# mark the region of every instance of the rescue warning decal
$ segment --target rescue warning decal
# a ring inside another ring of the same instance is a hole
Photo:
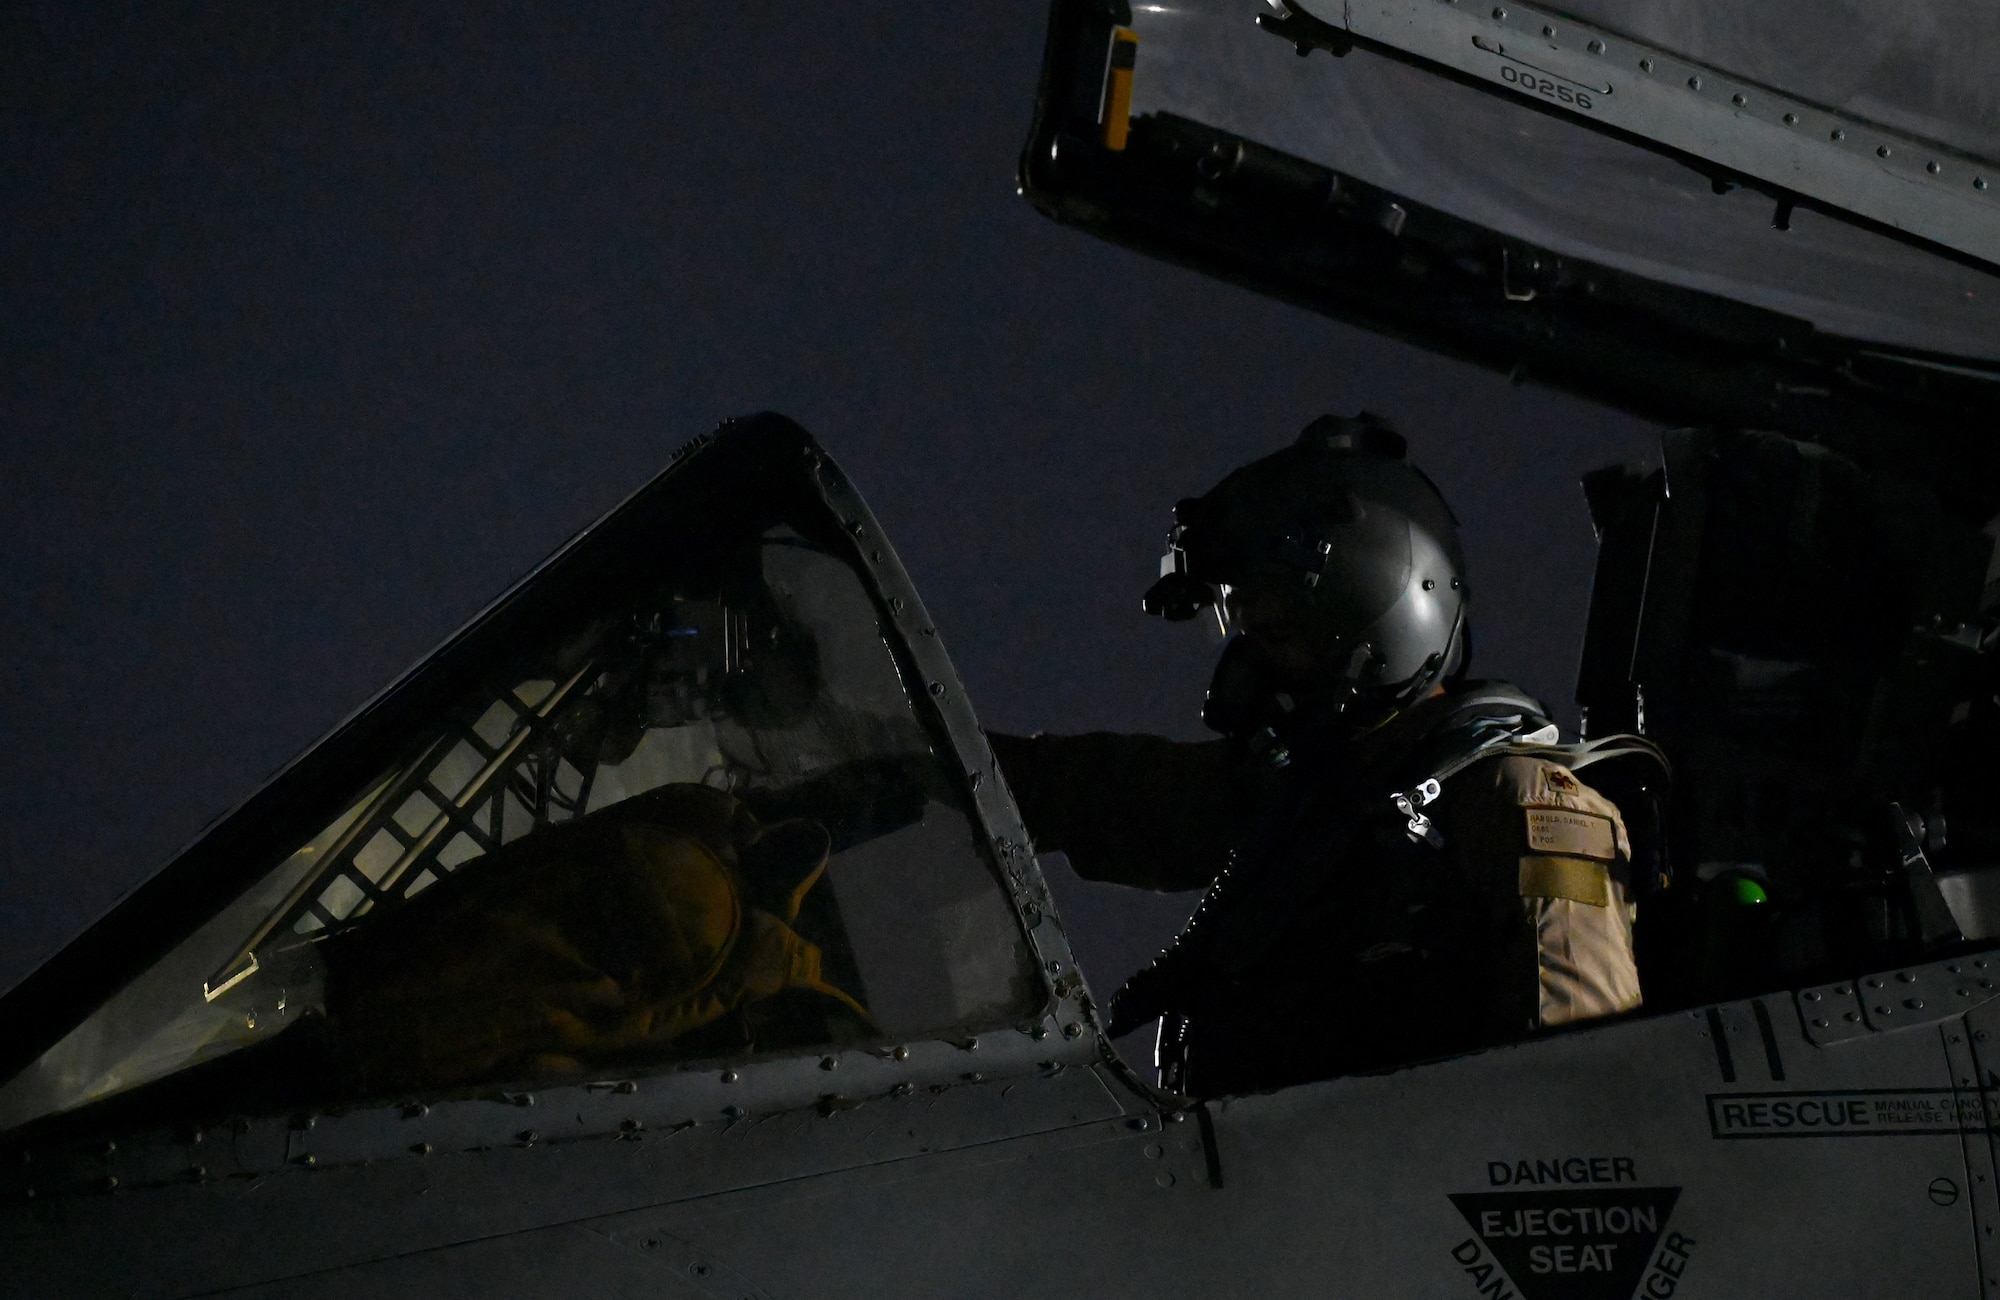
[[[1638,1181],[1634,1162],[1629,1157],[1569,1158],[1561,1160],[1489,1163],[1488,1184],[1499,1189],[1448,1195],[1475,1235],[1451,1248],[1451,1256],[1477,1295],[1499,1300],[1630,1300],[1637,1296],[1663,1300],[1675,1293],[1695,1244],[1693,1239],[1667,1229],[1680,1187],[1623,1185]],[[1613,1186],[1561,1186],[1593,1183]]]
[[[1958,1094],[1947,1089],[1877,1089],[1715,1094],[1706,1096],[1712,1136],[1718,1139],[1925,1136],[1971,1134],[1992,1131],[1993,1124],[1979,1093]]]

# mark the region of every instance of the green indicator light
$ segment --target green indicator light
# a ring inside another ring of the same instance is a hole
[[[1768,901],[1768,896],[1764,888],[1755,880],[1747,877],[1737,877],[1728,882],[1730,901],[1740,905],[1758,905]]]

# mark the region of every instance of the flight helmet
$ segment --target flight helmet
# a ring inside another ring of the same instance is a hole
[[[1374,725],[1464,669],[1468,645],[1465,567],[1456,518],[1431,480],[1406,460],[1406,442],[1385,419],[1365,411],[1355,417],[1323,416],[1308,425],[1293,445],[1235,470],[1206,494],[1177,502],[1159,579],[1144,595],[1146,612],[1182,621],[1214,608],[1225,630],[1236,633],[1219,669],[1203,718],[1216,730],[1234,732],[1245,711],[1287,713],[1306,703],[1358,725]]]

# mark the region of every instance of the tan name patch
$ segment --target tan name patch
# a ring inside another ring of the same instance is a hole
[[[1559,898],[1597,907],[1607,907],[1610,901],[1610,884],[1607,868],[1600,863],[1579,858],[1527,856],[1519,859],[1519,894],[1525,898]]]
[[[1601,815],[1570,810],[1532,807],[1526,809],[1528,847],[1535,852],[1566,855],[1608,862],[1617,858],[1617,840],[1613,820]]]

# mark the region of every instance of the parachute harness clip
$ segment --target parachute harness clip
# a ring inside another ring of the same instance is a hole
[[[1435,801],[1441,793],[1441,782],[1435,778],[1427,778],[1411,791],[1392,794],[1392,800],[1397,809],[1406,819],[1406,832],[1413,843],[1428,843],[1434,848],[1441,848],[1444,843],[1443,835],[1420,809]]]

